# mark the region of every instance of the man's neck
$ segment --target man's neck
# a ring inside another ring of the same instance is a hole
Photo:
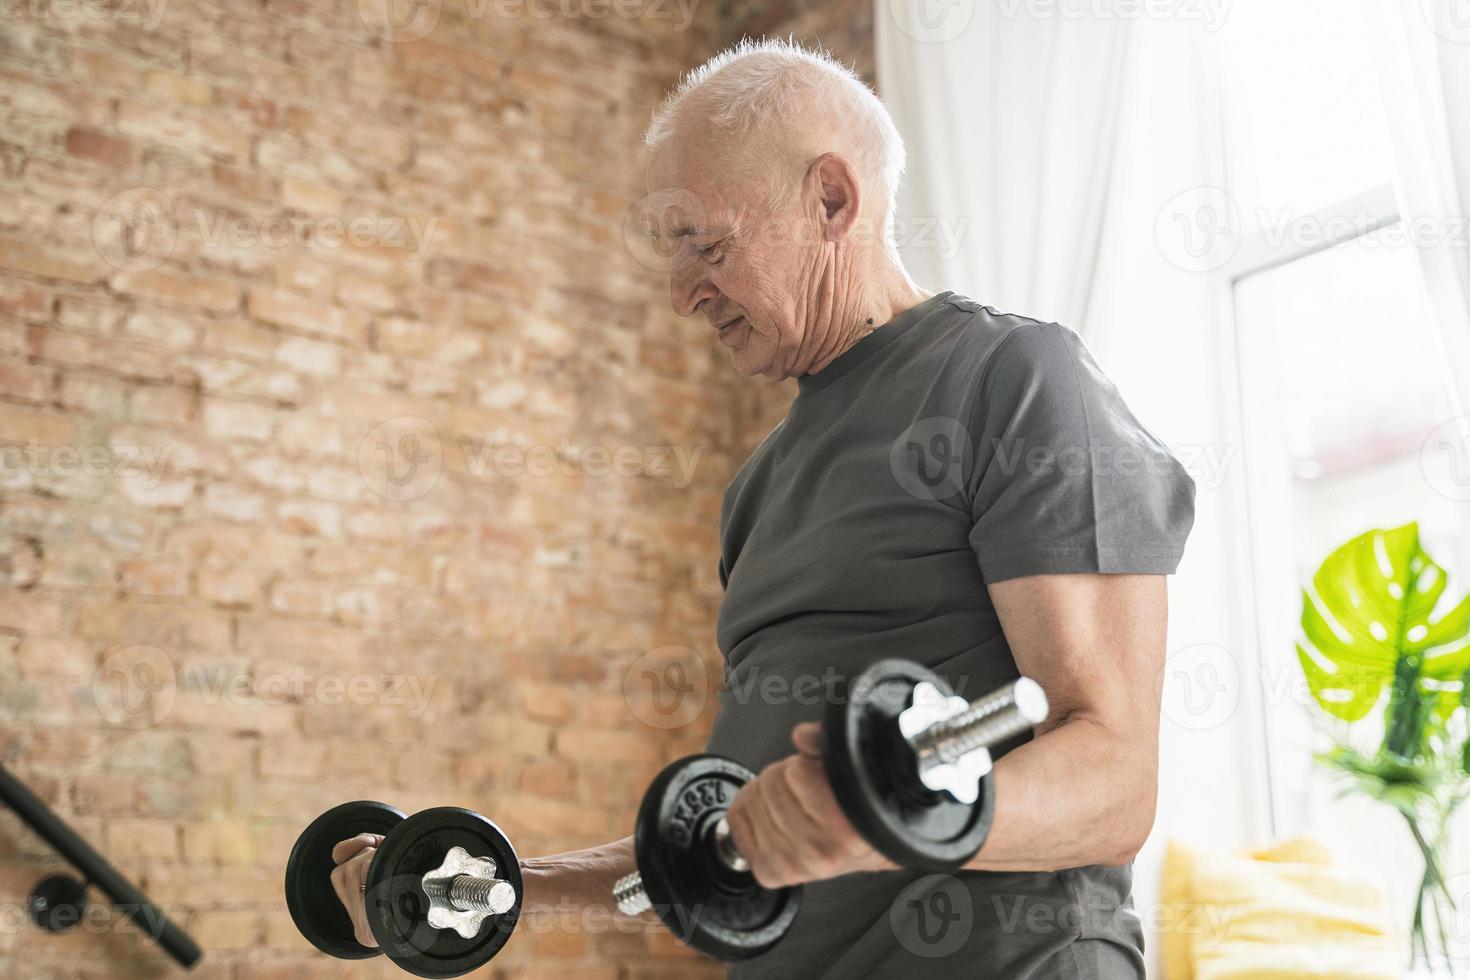
[[[905,311],[917,305],[934,294],[917,286],[901,266],[889,270],[880,289],[875,290],[858,302],[837,327],[835,341],[829,348],[818,355],[803,374],[816,374],[836,360],[868,335]]]

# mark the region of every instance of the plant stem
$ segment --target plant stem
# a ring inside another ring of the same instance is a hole
[[[1444,922],[1446,905],[1452,912],[1457,910],[1453,897],[1449,894],[1435,848],[1424,834],[1417,818],[1410,811],[1401,810],[1425,862],[1425,868],[1417,896],[1412,938],[1416,947],[1413,955],[1417,961],[1418,949],[1422,947],[1425,965],[1433,965],[1429,948],[1429,937],[1424,919],[1425,905],[1432,901],[1436,930],[1439,942],[1438,951],[1448,966],[1452,975],[1456,974]],[[1443,826],[1436,838],[1442,839]]]

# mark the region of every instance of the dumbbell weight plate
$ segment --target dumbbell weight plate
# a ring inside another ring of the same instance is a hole
[[[357,801],[342,804],[323,813],[304,830],[293,847],[286,866],[285,887],[288,909],[298,929],[316,948],[333,957],[344,959],[362,959],[378,955],[380,950],[357,943],[350,917],[337,896],[330,875],[335,867],[331,852],[337,843],[363,833],[387,834],[406,819],[403,812],[386,804],[372,801]]]
[[[368,923],[383,952],[404,970],[422,977],[445,978],[460,976],[487,963],[507,943],[520,915],[523,886],[518,858],[506,835],[492,821],[470,810],[453,807],[428,808],[407,818],[383,843],[370,866],[366,881],[366,903]],[[465,939],[452,929],[438,929],[427,925],[429,902],[421,884],[424,874],[439,867],[450,849],[459,845],[472,856],[493,859],[498,879],[510,882],[517,896],[515,905],[505,913],[485,919],[476,937]]]
[[[897,716],[912,704],[912,692],[917,684],[926,680],[948,696],[953,690],[938,675],[910,661],[886,660],[874,664],[850,682],[847,697],[829,701],[824,718],[824,766],[833,791],[851,823],[875,849],[901,866],[937,872],[953,871],[963,866],[982,846],[989,832],[994,810],[993,774],[985,775],[975,804],[962,804],[946,792],[931,791],[919,781],[915,761],[898,728]]]
[[[656,777],[644,797],[635,826],[634,840],[637,865],[653,909],[678,939],[699,951],[725,961],[744,960],[768,951],[789,929],[799,909],[800,888],[766,889],[748,872],[733,872],[716,858],[712,840],[713,828],[725,814],[739,789],[755,776],[749,769],[725,757],[696,755],[674,762]]]

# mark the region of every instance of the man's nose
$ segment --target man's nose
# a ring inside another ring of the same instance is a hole
[[[702,263],[676,255],[670,270],[671,294],[671,305],[677,315],[686,318],[693,315],[705,301],[715,299],[719,292],[705,274]]]

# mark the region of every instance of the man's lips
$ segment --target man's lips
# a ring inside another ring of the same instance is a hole
[[[730,330],[744,319],[742,315],[727,321],[716,328],[722,338],[726,336]]]

